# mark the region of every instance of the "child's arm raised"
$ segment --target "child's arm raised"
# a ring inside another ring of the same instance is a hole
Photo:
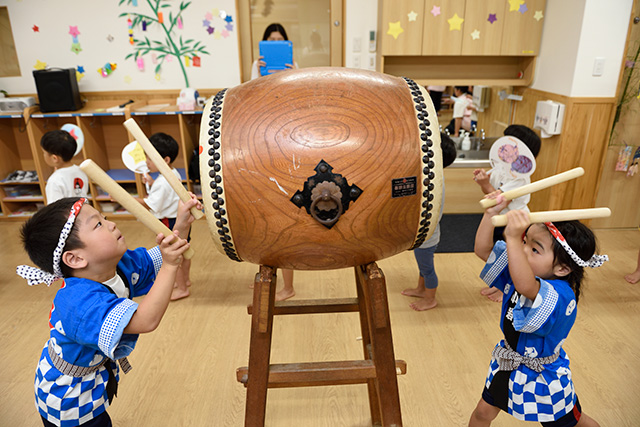
[[[507,212],[507,225],[505,229],[505,236],[507,247],[509,272],[517,291],[522,295],[533,301],[536,297],[540,289],[540,285],[533,272],[524,250],[523,235],[529,226],[530,222],[528,211],[515,210]]]
[[[498,204],[485,210],[485,212],[476,233],[474,249],[475,254],[485,262],[488,258],[492,251],[493,245],[493,233],[494,227],[491,221],[492,217],[499,214],[501,210],[505,208],[509,202],[502,197],[501,192],[497,191],[487,195],[486,198],[495,198],[498,200]]]
[[[191,212],[192,207],[202,211],[202,205],[197,198],[193,193],[189,192],[190,200],[184,203],[180,200],[177,213],[176,220],[173,230],[178,231],[180,235],[184,236],[188,236],[189,229],[190,225],[195,219]]]
[[[490,184],[490,175],[482,169],[475,169],[473,173],[474,175],[474,180],[480,187],[484,194],[489,194],[497,190]]]
[[[182,255],[190,246],[186,240],[178,238],[172,244],[171,242],[180,233],[175,233],[166,237],[161,233],[155,238],[162,254],[163,262],[162,266],[151,289],[141,302],[126,328],[124,329],[124,333],[133,334],[137,334],[150,332],[156,329],[160,322],[165,312],[170,300],[178,269],[183,259]]]

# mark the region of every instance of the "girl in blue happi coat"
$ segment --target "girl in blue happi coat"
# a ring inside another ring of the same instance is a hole
[[[539,422],[545,427],[598,426],[597,422],[582,412],[573,384],[567,356],[562,347],[576,319],[576,309],[585,267],[598,267],[608,260],[607,255],[595,255],[596,247],[595,237],[590,229],[577,221],[531,224],[527,212],[516,210],[507,212],[507,225],[504,233],[505,241],[499,241],[493,246],[493,227],[490,219],[505,208],[508,202],[497,191],[487,197],[497,198],[498,204],[486,210],[476,235],[475,254],[487,262],[480,276],[487,284],[503,292],[501,319],[500,324],[504,337],[494,349],[482,396],[469,421],[469,426],[489,426],[502,410],[521,420]]]
[[[45,426],[93,426],[107,427],[112,425],[106,410],[116,393],[119,370],[116,359],[125,373],[131,368],[126,359],[135,347],[139,334],[150,332],[157,328],[169,303],[182,254],[189,248],[189,243],[178,236],[187,236],[189,225],[193,220],[189,209],[200,204],[192,194],[192,199],[180,205],[173,235],[165,236],[159,233],[156,238],[157,246],[149,250],[142,248],[128,250],[123,236],[114,223],[108,220],[82,198],[65,198],[46,206],[25,223],[21,230],[23,244],[32,261],[39,267],[19,266],[16,271],[32,285],[44,282],[48,285],[62,278],[62,287],[57,291],[49,316],[50,337],[41,354],[34,383],[36,407]],[[131,299],[142,295],[147,295],[138,303]]]

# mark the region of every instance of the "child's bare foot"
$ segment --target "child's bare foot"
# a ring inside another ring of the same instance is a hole
[[[402,291],[401,294],[405,296],[422,298],[424,297],[426,292],[424,286],[422,286],[418,288],[409,288]]]
[[[484,288],[480,291],[481,295],[485,296],[490,300],[496,302],[501,302],[502,300],[502,292],[498,289],[491,287],[487,287],[489,288]]]
[[[291,288],[286,288],[286,287],[276,293],[275,298],[276,301],[283,301],[292,297],[295,296],[295,290]]]
[[[191,287],[192,284],[190,280],[187,280],[186,283],[187,287]]]
[[[435,308],[437,306],[437,302],[435,299],[431,300],[424,298],[420,299],[420,300],[410,304],[410,306],[413,310],[418,311],[423,311]]]
[[[169,300],[174,301],[185,298],[189,296],[190,296],[190,292],[188,288],[184,289],[178,288],[180,287],[175,287],[172,292],[171,299]]]
[[[638,283],[640,280],[640,270],[635,271],[635,272],[624,276],[626,281],[632,284]]]

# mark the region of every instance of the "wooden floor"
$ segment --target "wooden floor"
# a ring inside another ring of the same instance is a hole
[[[196,252],[192,272],[192,296],[171,304],[158,330],[141,337],[130,359],[135,369],[122,378],[118,396],[109,412],[116,426],[242,426],[244,418],[245,388],[235,380],[235,369],[248,363],[250,317],[245,312],[253,292],[248,287],[258,269],[256,265],[228,261],[213,248],[205,220],[194,224],[192,244]],[[436,266],[440,282],[437,309],[418,313],[409,308],[410,299],[399,294],[402,289],[416,285],[418,272],[411,252],[406,252],[378,263],[386,275],[396,358],[407,360],[407,374],[398,378],[404,426],[465,426],[482,390],[492,348],[500,338],[498,322],[500,306],[478,295],[483,286],[478,276],[482,263],[472,254],[436,254]],[[574,382],[584,410],[604,426],[639,426],[640,410],[640,285],[629,285],[622,276],[635,268],[640,239],[640,230],[597,231],[602,251],[613,259],[603,267],[589,272],[576,323],[564,347],[571,359]],[[15,265],[29,262],[18,242],[19,223],[0,223],[0,235],[5,237],[0,249],[0,426],[41,426],[33,402],[33,376],[38,357],[48,335],[48,314],[57,286],[28,287],[15,273]],[[298,316],[283,316],[275,318],[272,363],[362,359],[357,313]],[[266,417],[268,426],[370,426],[366,385],[269,390]],[[296,298],[355,297],[354,272],[350,270],[295,273]],[[138,222],[118,221],[130,247],[153,245],[153,235]],[[500,413],[493,426],[528,425]]]

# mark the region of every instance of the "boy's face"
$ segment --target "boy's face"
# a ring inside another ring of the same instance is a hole
[[[47,150],[42,149],[43,155],[44,160],[47,165],[52,167],[56,167],[56,160],[53,155],[46,151]]]
[[[89,266],[117,264],[127,249],[126,243],[124,237],[114,223],[105,219],[100,213],[89,204],[85,204],[82,208],[76,220],[75,225],[78,229],[79,236],[84,245],[84,254],[87,259]]]
[[[153,173],[158,172],[158,170],[154,162],[148,158],[147,157],[146,163],[147,167],[149,170],[149,172]]]

